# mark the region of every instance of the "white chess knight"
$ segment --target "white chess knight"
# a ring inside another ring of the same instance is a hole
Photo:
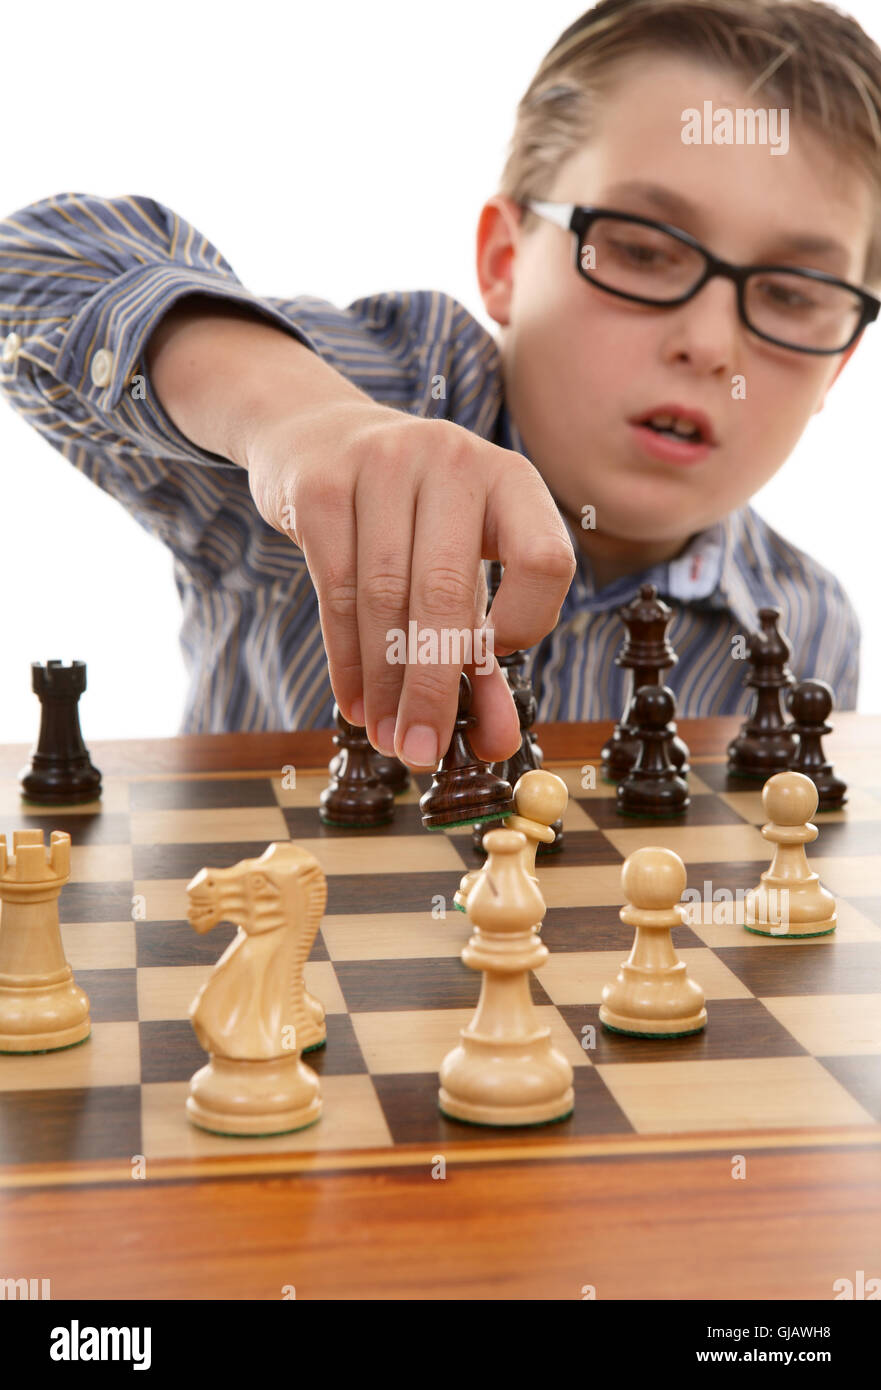
[[[804,847],[820,834],[811,819],[818,807],[818,791],[809,777],[797,772],[781,772],[769,778],[762,790],[763,807],[770,820],[762,827],[762,836],[776,847],[770,868],[762,873],[759,885],[748,893],[745,898],[744,927],[753,933],[791,939],[828,934],[835,930],[837,918],[834,898],[820,883],[818,874],[810,870]]]
[[[295,844],[280,842],[269,845],[260,858],[243,860],[229,868],[203,868],[188,885],[188,920],[197,932],[206,932],[222,921],[233,922],[240,928],[190,1007],[190,1017],[200,1044],[210,1053],[210,1062],[193,1076],[186,1108],[190,1119],[200,1127],[227,1134],[250,1135],[286,1132],[313,1123],[322,1113],[318,1077],[300,1061],[303,1050],[320,1045],[326,1037],[323,1006],[304,990],[304,966],[322,918],[327,896],[326,879],[315,857]]]

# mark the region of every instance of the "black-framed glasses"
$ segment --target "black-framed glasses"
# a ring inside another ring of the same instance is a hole
[[[715,257],[690,234],[663,222],[605,208],[526,199],[519,205],[575,234],[577,270],[588,282],[613,295],[646,305],[674,307],[689,301],[710,279],[721,275],[735,284],[740,319],[751,332],[770,343],[799,352],[826,355],[844,352],[881,311],[881,300],[866,290],[820,270],[774,265],[737,266]]]

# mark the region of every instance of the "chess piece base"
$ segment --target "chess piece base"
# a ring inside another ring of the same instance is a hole
[[[308,1127],[320,1118],[322,1107],[319,1078],[302,1064],[298,1055],[294,1053],[289,1057],[253,1061],[215,1056],[193,1076],[186,1105],[188,1117],[199,1128],[226,1135],[252,1137],[285,1133]]]
[[[744,924],[744,929],[751,933],[781,940],[794,939],[799,939],[830,934],[836,930],[837,919],[834,914],[828,921],[804,925],[804,930],[789,928],[785,931],[773,930],[769,927],[765,927]]]
[[[48,985],[43,981],[8,975],[0,975],[0,1052],[15,1053],[32,1053],[52,1051],[69,1047],[85,1040],[91,1033],[90,1008],[87,996],[74,982],[71,968],[65,967],[62,979]]]
[[[496,1038],[476,1034],[463,1029],[460,1034],[462,1041],[444,1059],[440,1072],[439,1108],[448,1117],[480,1125],[511,1126],[541,1124],[564,1119],[575,1108],[571,1066],[561,1053],[551,1046],[549,1029],[541,1029],[533,1036],[508,1045]]]
[[[617,1013],[602,1005],[599,1011],[600,1021],[612,1031],[639,1037],[652,1038],[665,1038],[682,1036],[697,1033],[703,1030],[707,1021],[706,1007],[689,1017],[678,1019],[654,1019],[636,1016],[632,1017]]]

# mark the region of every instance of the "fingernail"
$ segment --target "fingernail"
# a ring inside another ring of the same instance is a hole
[[[363,727],[365,723],[365,709],[363,697],[358,697],[353,702],[351,708],[351,718],[349,722],[356,727]]]
[[[410,764],[427,767],[436,765],[438,761],[438,739],[435,730],[427,725],[413,725],[407,730],[402,747],[402,760]]]
[[[379,722],[376,732],[376,745],[379,752],[385,756],[394,756],[394,740],[396,721],[394,717],[385,717]]]

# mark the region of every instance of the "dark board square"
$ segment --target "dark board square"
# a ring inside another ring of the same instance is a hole
[[[166,1020],[141,1022],[139,1026],[141,1061],[141,1080],[143,1084],[188,1081],[199,1068],[207,1063],[208,1056],[199,1044],[192,1026],[188,1020]]]
[[[317,807],[282,807],[291,839],[299,843],[304,840],[319,839],[357,838],[367,836],[409,836],[426,833],[422,821],[418,805],[411,803],[395,803],[393,820],[379,826],[353,828],[327,824],[322,821]]]
[[[661,825],[701,826],[716,824],[743,824],[745,819],[726,803],[711,794],[692,795],[690,804],[682,814],[664,818],[622,815],[617,811],[615,798],[578,798],[578,803],[601,829],[616,829],[649,828]]]
[[[206,933],[196,933],[186,920],[169,922],[141,922],[136,924],[136,962],[139,967],[154,967],[214,965],[235,936],[238,929],[232,924],[221,923]]]
[[[573,1114],[566,1119],[548,1124],[528,1126],[488,1126],[464,1123],[441,1115],[438,1104],[439,1077],[433,1073],[374,1075],[372,1080],[394,1142],[438,1145],[438,1153],[443,1154],[443,1143],[474,1143],[482,1148],[499,1141],[516,1139],[521,1144],[544,1144],[550,1138],[563,1140],[586,1135],[633,1133],[633,1127],[594,1069],[590,1067],[576,1067],[573,1083],[575,1097]]]
[[[431,911],[436,896],[442,896],[449,907],[461,879],[460,872],[439,872],[397,873],[381,875],[371,874],[343,874],[328,876],[328,889],[327,914],[397,913]]]
[[[133,968],[119,968],[115,969],[78,970],[75,977],[77,985],[85,991],[90,1001],[90,1014],[93,1023],[125,1021],[136,1021],[138,1017],[137,1002],[137,971]]]
[[[136,924],[136,964],[141,967],[193,966],[198,965],[213,966],[236,936],[238,928],[234,924],[222,922],[208,932],[198,934],[186,921],[140,923]],[[309,955],[308,960],[330,960],[323,936],[319,929]]]
[[[11,852],[13,830],[43,830],[45,845],[49,846],[51,831],[56,830],[69,834],[74,848],[89,845],[124,845],[130,842],[130,821],[127,813],[106,813],[70,815],[57,815],[42,807],[38,813],[23,810],[14,823],[7,826],[0,823],[0,833],[6,833],[7,845]]]
[[[266,847],[266,841],[253,841],[239,842],[216,842],[205,844],[173,843],[154,845],[136,844],[132,846],[134,878],[138,880],[163,879],[192,879],[203,867],[228,868],[242,860],[260,858]],[[186,905],[186,896],[182,893],[182,907]]]
[[[874,1119],[877,1123],[881,1123],[881,1068],[877,1054],[831,1057],[822,1057],[818,1059],[822,1064]]]
[[[319,1075],[339,1075],[366,1074],[368,1068],[354,1031],[350,1017],[346,1014],[326,1014],[327,1040],[325,1046],[304,1053],[303,1061]]]
[[[769,852],[768,860],[756,861],[726,861],[690,863],[686,865],[687,875],[687,887],[698,891],[706,902],[712,901],[712,894],[724,889],[728,894],[745,893],[759,884],[761,875],[769,866],[771,856]]]
[[[584,1050],[595,1064],[616,1062],[690,1061],[800,1055],[805,1055],[806,1051],[757,999],[723,999],[707,1001],[708,1024],[701,1032],[679,1038],[644,1039],[610,1031],[599,1021],[599,1004],[560,1006],[559,1011],[581,1045],[588,1041],[595,1045]],[[593,1034],[583,1032],[592,1026]]]
[[[547,911],[541,927],[541,939],[552,953],[565,952],[619,950],[626,956],[633,945],[634,928],[620,922],[617,909],[613,906],[600,907],[552,908]],[[704,943],[690,927],[684,926],[673,929],[673,944],[678,949],[703,947]]]
[[[131,811],[151,811],[197,809],[213,809],[278,806],[271,779],[259,777],[236,779],[190,779],[131,782]]]
[[[716,948],[716,954],[723,964],[758,997],[859,993],[881,993],[881,943],[837,943],[826,937],[814,943],[810,941],[798,942],[770,938],[768,947],[736,947]]]
[[[62,890],[59,901],[59,919],[61,923],[98,923],[102,922],[132,920],[133,883],[127,881],[68,883]]]
[[[692,759],[691,764],[696,775],[715,792],[726,792],[750,790],[761,790],[762,781],[735,780],[728,777],[725,760],[710,762],[698,761]]]
[[[98,1087],[4,1092],[0,1093],[0,1162],[8,1164],[68,1163],[117,1158],[129,1158],[142,1152],[140,1109],[141,1093],[139,1086]]]
[[[335,962],[334,969],[349,1012],[354,1013],[476,1007],[480,992],[481,972],[468,969],[458,958],[438,958]],[[537,1005],[551,1002],[538,980],[531,975],[532,998]]]
[[[808,861],[826,855],[849,856],[878,856],[881,851],[881,822],[865,821],[844,821],[838,822],[824,821],[818,813],[813,820],[819,832],[818,839],[806,845]],[[822,874],[822,869],[818,866],[816,871]]]

